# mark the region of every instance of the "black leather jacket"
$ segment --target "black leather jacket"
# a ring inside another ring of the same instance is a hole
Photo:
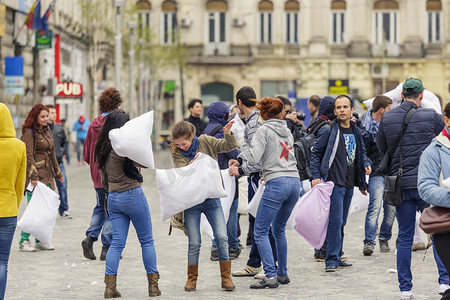
[[[55,152],[58,163],[61,164],[63,161],[63,157],[68,149],[68,142],[67,140],[65,131],[63,127],[59,125],[54,123],[52,124],[48,123],[48,124],[51,129],[53,136],[55,148]]]

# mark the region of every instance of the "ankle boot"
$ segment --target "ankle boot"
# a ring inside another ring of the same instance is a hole
[[[91,236],[87,236],[82,242],[81,245],[82,243],[83,254],[87,259],[94,260],[96,259],[96,257],[93,251],[93,244],[94,240]]]
[[[196,285],[198,274],[198,265],[188,265],[188,269],[187,273],[188,277],[187,281],[185,285],[185,291],[195,291],[196,289]]]
[[[159,273],[147,273],[148,285],[148,292],[150,297],[160,296],[161,295],[161,291],[159,289],[158,285]]]
[[[105,291],[104,294],[104,298],[117,298],[121,297],[121,294],[117,291],[116,286],[116,281],[117,275],[105,275],[105,279],[104,281],[106,285]]]
[[[227,291],[231,291],[235,290],[235,286],[233,282],[232,281],[230,274],[231,274],[231,262],[230,260],[228,261],[220,261],[220,266],[222,282],[222,288],[226,290]]]

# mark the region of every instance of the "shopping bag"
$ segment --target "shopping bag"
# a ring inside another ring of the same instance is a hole
[[[248,177],[246,176],[241,176],[238,180],[238,187],[239,191],[238,195],[239,199],[238,209],[238,213],[242,215],[247,215],[247,211],[244,209],[247,207],[248,203]]]
[[[57,194],[51,189],[41,182],[38,182],[34,188],[30,183],[26,189],[30,191],[33,190],[31,199],[21,218],[17,223],[17,227],[25,232],[29,233],[46,245],[51,245],[51,241],[57,215],[57,211],[60,204],[59,195]]]
[[[368,209],[369,201],[369,194],[365,195],[362,194],[359,189],[355,187],[349,211],[349,214],[357,213],[358,212],[365,211]]]
[[[202,153],[198,153],[198,157],[190,164],[184,167],[168,169],[156,169],[156,178],[158,190],[160,196],[161,212],[162,221],[166,220],[171,216],[203,202],[208,198],[222,198],[228,195],[222,185],[222,180],[220,170],[217,161],[208,155]]]
[[[261,199],[265,189],[265,185],[264,181],[261,181],[253,197],[245,209],[247,212],[256,218],[257,212],[259,205]],[[256,185],[252,188],[256,189]]]
[[[225,224],[228,222],[229,214],[231,205],[234,200],[236,185],[234,176],[230,176],[228,169],[224,170],[221,170],[221,173],[225,189],[227,196],[220,199],[225,220]],[[200,223],[201,231],[206,234],[212,239],[214,238],[212,228],[205,215],[202,212],[201,217],[201,221]]]
[[[127,157],[141,165],[150,168],[154,169],[154,160],[152,148],[151,133],[152,135],[154,116],[154,112],[150,111],[125,123],[121,128],[110,130],[109,136],[113,150],[121,157]]]
[[[322,246],[326,238],[330,207],[330,199],[334,186],[334,182],[328,181],[330,182],[322,182],[318,184],[302,197],[299,205],[296,211],[295,222],[295,230],[304,237],[306,241],[312,245],[316,249],[320,249]]]

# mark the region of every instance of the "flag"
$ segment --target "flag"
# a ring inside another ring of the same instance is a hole
[[[32,29],[41,29],[41,19],[40,14],[41,6],[41,2],[42,1],[38,0],[35,5],[33,15],[32,25]]]
[[[39,0],[37,0],[32,6],[25,20],[25,24],[29,30],[33,28],[34,14],[35,8]]]
[[[49,26],[48,22],[51,10],[52,10],[56,3],[56,0],[53,0],[50,4],[48,8],[43,16],[41,20],[41,24],[40,28],[41,30],[47,32],[45,33],[49,33]]]

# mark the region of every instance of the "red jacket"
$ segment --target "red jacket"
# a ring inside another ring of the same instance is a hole
[[[94,188],[104,188],[101,182],[100,174],[98,170],[98,166],[95,160],[95,149],[97,140],[101,131],[106,120],[106,116],[99,116],[94,119],[89,127],[85,141],[84,145],[83,154],[83,158],[86,163],[90,165],[90,171],[92,180],[94,184]]]

